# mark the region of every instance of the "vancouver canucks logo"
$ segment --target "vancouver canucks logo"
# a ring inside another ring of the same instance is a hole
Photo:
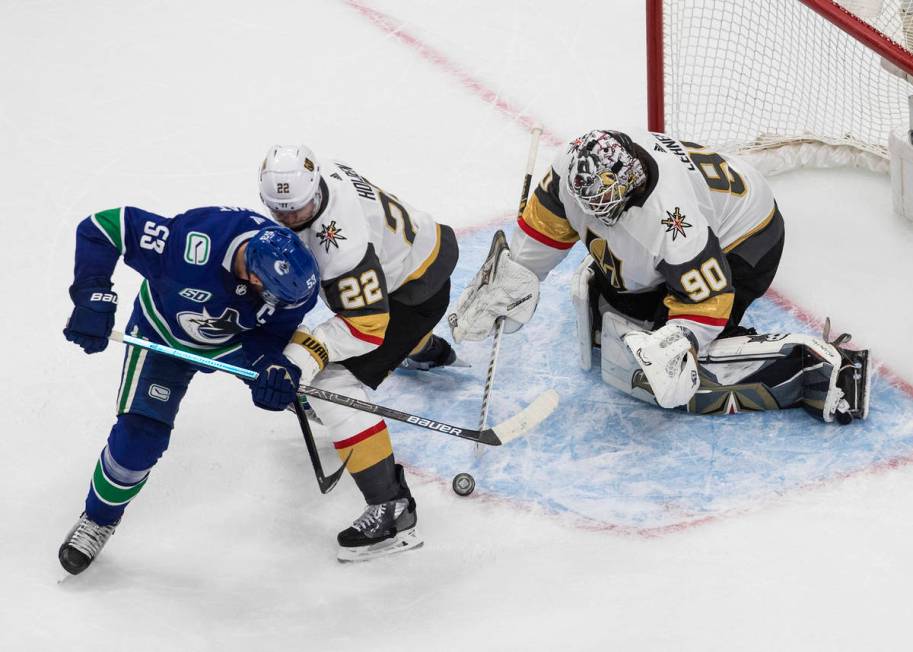
[[[679,207],[675,207],[674,212],[667,211],[668,218],[661,221],[661,222],[666,228],[666,233],[672,232],[672,241],[676,240],[677,235],[682,235],[682,237],[686,237],[685,229],[690,227],[693,225],[685,221],[687,216],[682,215]]]
[[[337,227],[335,220],[332,220],[329,225],[322,224],[322,230],[317,233],[321,245],[323,245],[327,253],[329,252],[331,245],[338,249],[339,247],[338,241],[347,239],[346,237],[341,235],[341,228]]]
[[[177,313],[176,319],[184,331],[190,335],[195,341],[211,344],[223,344],[239,333],[245,330],[240,324],[239,313],[235,308],[226,308],[221,315],[217,317],[211,316],[204,306],[202,313],[186,311]]]

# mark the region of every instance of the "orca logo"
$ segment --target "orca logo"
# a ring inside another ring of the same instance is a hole
[[[276,260],[274,263],[274,269],[278,275],[284,275],[288,274],[290,270],[290,266],[288,262],[283,260]]]
[[[247,329],[241,326],[239,312],[233,308],[226,308],[221,315],[213,318],[204,307],[202,313],[184,311],[177,314],[176,318],[182,329],[191,336],[194,340],[211,344],[222,344],[228,341],[233,337]]]

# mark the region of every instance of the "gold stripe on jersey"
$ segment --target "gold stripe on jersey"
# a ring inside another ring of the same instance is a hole
[[[757,225],[723,249],[724,253],[728,253],[744,242],[744,241],[761,231],[768,226],[774,217],[777,209],[775,204],[768,216]]]
[[[305,331],[296,330],[291,339],[291,343],[299,344],[308,351],[317,363],[321,370],[329,363],[329,356],[324,344]]]
[[[713,321],[722,320],[724,324],[729,317],[732,309],[735,295],[733,291],[716,295],[698,303],[686,303],[681,301],[673,295],[667,295],[663,301],[669,310],[669,317],[682,316],[690,316],[697,317],[699,322],[704,319]]]
[[[346,324],[353,336],[359,339],[380,345],[383,342],[390,319],[390,312],[385,312],[358,316],[339,315]]]
[[[522,222],[539,234],[554,242],[564,245],[572,245],[579,240],[579,236],[567,219],[556,214],[547,208],[539,199],[537,195],[533,194],[522,214]]]
[[[435,244],[429,256],[423,261],[421,265],[412,272],[404,281],[401,285],[404,285],[409,282],[422,277],[437,258],[439,254],[441,245],[441,225],[435,222]]]

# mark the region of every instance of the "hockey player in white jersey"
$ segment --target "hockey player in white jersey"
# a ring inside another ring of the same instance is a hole
[[[454,230],[375,186],[346,164],[330,161],[320,163],[309,148],[302,146],[271,146],[260,168],[260,197],[275,219],[294,230],[315,256],[321,273],[321,295],[335,315],[309,332],[299,329],[284,352],[302,371],[300,382],[363,400],[399,365],[422,369],[453,364],[457,358],[448,342],[430,333],[449,305],[450,277],[459,256]],[[406,483],[402,466],[396,464],[386,422],[376,416],[311,398],[315,414],[333,435],[335,447],[368,503],[363,514],[338,536],[340,560],[358,560],[415,547],[423,543],[416,531],[415,502]]]
[[[739,325],[748,305],[766,292],[775,275],[784,243],[784,223],[768,184],[758,171],[736,157],[724,156],[695,143],[679,141],[660,133],[595,130],[573,140],[566,151],[557,156],[520,217],[509,248],[501,253],[494,278],[485,285],[477,279],[465,290],[450,321],[456,341],[483,339],[493,332],[497,317],[506,317],[506,333],[515,330],[532,317],[538,298],[538,285],[579,240],[589,250],[571,282],[582,368],[590,368],[593,345],[600,347],[602,379],[629,394],[668,408],[681,407],[695,413],[708,414],[804,407],[827,422],[847,423],[866,416],[868,408],[868,352],[847,350],[845,334],[832,342],[806,335],[788,334],[759,335]]]

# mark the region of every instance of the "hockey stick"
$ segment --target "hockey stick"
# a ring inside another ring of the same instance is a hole
[[[330,402],[434,431],[492,446],[497,446],[522,436],[552,413],[557,406],[559,398],[555,390],[548,390],[539,395],[528,406],[512,417],[490,428],[476,430],[460,427],[353,398],[311,386],[299,387],[299,394]],[[227,372],[240,377],[252,380],[259,376],[255,371],[118,332],[113,330],[109,339],[131,345],[209,368]]]
[[[487,423],[490,399],[504,326],[504,317],[499,317],[496,321],[496,329],[483,394],[479,428],[484,429]],[[542,127],[537,125],[532,129],[527,164],[518,209],[518,219],[521,217],[526,206],[538,149],[539,140],[542,132]],[[506,239],[503,231],[499,230],[493,238],[491,255],[497,249],[507,248]],[[492,267],[491,277],[495,275],[500,252],[496,252],[497,257]]]
[[[485,377],[485,387],[482,391],[482,412],[479,418],[479,429],[482,430],[488,423],[488,405],[491,400],[491,391],[495,381],[495,369],[498,363],[498,354],[501,350],[501,337],[504,333],[504,317],[498,317],[496,321],[495,338],[491,348],[491,357],[488,361],[488,372]],[[530,134],[529,151],[526,160],[526,174],[523,178],[523,188],[520,192],[520,204],[517,209],[517,218],[522,217],[529,194],[529,187],[533,179],[533,169],[536,164],[536,154],[539,150],[539,138],[542,134],[542,127],[536,125]],[[497,256],[491,268],[491,277],[497,273],[500,251],[495,250],[507,248],[507,239],[503,232],[499,229],[492,240],[489,256],[493,253]]]
[[[483,391],[480,415],[480,430],[485,428],[487,424],[491,395],[504,327],[504,317],[498,317],[495,322],[495,332]],[[527,203],[542,127],[536,125],[532,130],[527,162],[517,214],[519,220],[522,215]],[[490,273],[486,282],[496,274],[501,251],[508,248],[504,232],[499,229],[493,237],[489,253],[486,260],[494,258]],[[456,475],[451,483],[454,491],[460,495],[468,495],[474,490],[475,481],[470,474],[464,472]],[[476,450],[477,456],[481,452],[477,445]]]
[[[354,451],[351,449],[346,459],[338,469],[332,474],[329,477],[325,476],[307,416],[304,409],[301,405],[300,398],[293,402],[296,416],[297,416],[302,433],[315,473],[319,488],[322,494],[328,494],[335,486],[345,471],[348,461]]]

